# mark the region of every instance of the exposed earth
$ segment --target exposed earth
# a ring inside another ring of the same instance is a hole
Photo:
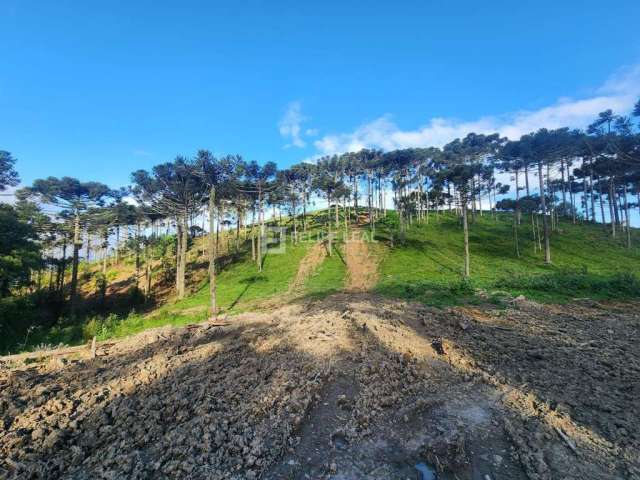
[[[441,310],[354,292],[312,301],[301,301],[264,314],[249,313],[226,319],[221,326],[209,324],[151,330],[125,340],[99,345],[94,360],[88,348],[31,362],[4,359],[0,371],[0,478],[127,478],[404,479],[427,478],[452,479],[640,479],[640,360],[638,303],[604,305],[588,301],[562,306],[544,306],[519,298],[506,308],[487,306]]]

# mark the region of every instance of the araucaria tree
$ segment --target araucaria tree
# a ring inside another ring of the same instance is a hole
[[[485,177],[491,167],[486,163],[489,158],[497,154],[502,141],[498,134],[486,135],[470,133],[463,140],[457,139],[444,146],[444,168],[440,175],[441,179],[454,185],[459,196],[459,204],[462,211],[462,215],[464,246],[464,277],[468,278],[470,274],[470,267],[468,207],[470,201],[475,201],[475,196],[479,193],[477,185],[478,179]]]
[[[49,177],[45,179],[39,179],[34,182],[32,187],[25,189],[25,192],[40,199],[42,203],[59,207],[68,213],[67,217],[73,222],[73,248],[72,271],[70,289],[70,305],[71,315],[75,313],[78,278],[79,252],[82,245],[81,234],[82,220],[88,221],[87,213],[95,208],[102,207],[113,198],[114,194],[112,190],[104,184],[97,182],[82,182],[77,179],[69,177],[58,178],[54,177]]]
[[[17,172],[14,167],[15,161],[16,161],[9,152],[0,149],[0,191],[4,190],[8,187],[18,185],[19,181],[19,177]]]
[[[166,217],[175,219],[177,228],[176,269],[176,292],[179,299],[184,298],[186,292],[185,279],[187,260],[187,247],[189,231],[189,220],[201,206],[208,189],[201,176],[198,163],[194,160],[179,156],[174,161],[154,166],[152,171],[138,170],[132,174],[133,187],[132,191],[140,203]]]
[[[209,260],[209,267],[210,313],[213,319],[217,317],[218,310],[217,305],[216,276],[217,244],[214,234],[216,217],[221,220],[220,212],[223,202],[232,201],[238,177],[242,173],[243,167],[242,157],[230,155],[217,160],[208,150],[200,150],[197,154],[196,158],[197,172],[206,188],[206,192],[209,217],[209,240],[208,244]]]

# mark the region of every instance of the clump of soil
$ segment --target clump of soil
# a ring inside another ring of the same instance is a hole
[[[640,348],[638,342],[638,304],[545,306],[519,301],[505,309],[487,307],[441,310],[367,295],[345,294],[287,306],[268,314],[245,314],[229,319],[225,327],[203,324],[182,329],[161,328],[100,348],[95,360],[75,351],[72,356],[56,355],[45,361],[27,364],[0,360],[0,478],[175,478],[238,479],[257,478],[396,479],[417,478],[416,464],[426,464],[442,479],[597,479],[636,478],[640,475],[639,396]]]

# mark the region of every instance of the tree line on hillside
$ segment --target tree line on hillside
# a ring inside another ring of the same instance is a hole
[[[115,189],[96,181],[85,182],[69,177],[39,179],[16,192],[14,205],[0,204],[0,299],[44,290],[73,316],[78,304],[78,281],[81,257],[88,261],[92,252],[98,252],[103,266],[99,283],[105,288],[107,263],[118,264],[124,251],[135,257],[136,279],[143,279],[142,293],[150,295],[153,262],[171,257],[168,276],[174,280],[177,298],[186,296],[187,248],[195,235],[203,235],[203,249],[207,251],[212,316],[216,316],[216,274],[218,270],[220,230],[251,243],[252,256],[259,271],[262,266],[267,208],[286,212],[294,243],[308,227],[308,215],[314,198],[322,198],[328,207],[325,228],[328,232],[347,229],[355,223],[373,228],[390,208],[398,212],[400,241],[411,222],[428,222],[430,216],[446,210],[458,213],[464,242],[464,277],[470,277],[469,227],[477,215],[500,210],[513,212],[515,256],[521,255],[516,227],[528,214],[533,235],[546,263],[553,262],[550,239],[560,220],[596,222],[631,249],[631,218],[634,207],[640,211],[640,135],[631,117],[617,115],[607,109],[584,131],[565,128],[541,129],[513,141],[499,136],[471,133],[442,147],[412,148],[387,151],[368,149],[320,158],[314,163],[301,163],[280,171],[273,162],[262,164],[234,155],[216,157],[209,151],[200,149],[194,157],[177,156],[174,160],[132,173],[130,187]],[[0,191],[20,183],[12,155],[0,150]],[[640,100],[631,114],[640,118]],[[168,235],[170,225],[175,227],[175,235]]]

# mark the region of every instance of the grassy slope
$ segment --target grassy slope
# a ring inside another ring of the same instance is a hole
[[[563,220],[558,232],[553,234],[551,241],[553,266],[545,266],[542,253],[534,253],[531,237],[530,217],[523,218],[519,231],[521,258],[515,256],[511,218],[509,214],[501,214],[496,222],[486,211],[483,217],[478,216],[475,223],[470,226],[471,273],[473,286],[488,290],[502,290],[512,294],[524,294],[539,300],[564,301],[577,296],[605,297],[611,294],[599,281],[622,271],[640,272],[640,232],[633,230],[635,248],[628,250],[619,242],[615,242],[597,225],[575,225]],[[376,290],[386,294],[406,298],[417,298],[428,303],[447,304],[471,299],[469,286],[461,282],[463,259],[463,244],[462,231],[457,218],[447,214],[431,215],[429,225],[420,224],[409,227],[404,244],[396,243],[394,248],[385,248],[381,265],[381,278]],[[390,231],[395,228],[394,214],[390,212],[391,219],[377,229],[377,238],[389,245]]]
[[[334,245],[334,254],[330,257],[326,257],[323,262],[307,280],[304,286],[304,290],[306,295],[320,298],[329,294],[339,292],[344,286],[346,271],[346,267],[344,261],[343,249],[341,245]]]
[[[264,260],[262,273],[258,271],[249,254],[245,255],[243,259],[229,266],[218,274],[217,284],[218,306],[222,312],[237,313],[249,309],[257,302],[286,292],[297,271],[299,263],[309,249],[310,243],[301,243],[297,245],[288,242],[284,254],[267,253]],[[161,307],[148,315],[131,315],[125,319],[111,322],[103,322],[103,329],[98,325],[97,332],[100,339],[124,336],[150,328],[166,325],[183,325],[203,320],[208,317],[208,307],[210,299],[208,282],[204,282],[194,294],[182,300]]]

